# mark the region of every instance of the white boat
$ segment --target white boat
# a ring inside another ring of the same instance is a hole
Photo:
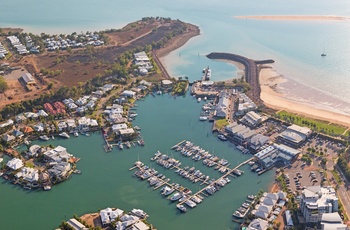
[[[131,146],[130,142],[129,141],[127,142],[126,143],[127,148],[130,148]]]
[[[182,212],[186,212],[187,210],[185,206],[183,205],[178,204],[178,205],[175,206]]]
[[[50,140],[48,139],[50,138],[46,135],[41,135],[43,136],[39,136],[40,139],[46,141]]]
[[[61,137],[63,137],[68,139],[69,138],[71,137],[65,132],[63,132],[58,135]]]
[[[196,203],[191,200],[188,200],[184,203],[187,205],[192,208],[196,207]]]
[[[51,138],[54,140],[55,139],[53,135],[52,136]]]
[[[206,101],[207,99],[207,97],[204,97],[203,100]]]
[[[161,95],[162,95],[162,91],[157,91],[156,94]]]
[[[209,118],[205,116],[204,116],[200,116],[199,119],[201,121],[205,121]]]
[[[74,136],[77,137],[79,136],[78,132],[74,132]]]
[[[50,185],[46,185],[42,188],[46,191],[47,191],[51,190],[51,186]]]
[[[121,143],[119,143],[118,146],[121,151],[123,148],[123,144]]]
[[[133,118],[137,116],[136,112],[135,114],[130,114],[129,117],[132,118]]]
[[[177,192],[173,194],[170,198],[171,201],[175,201],[180,199],[182,196],[179,192]]]
[[[200,96],[197,100],[197,102],[200,102],[201,100]]]
[[[223,141],[227,141],[227,139],[224,135],[220,134],[219,136],[218,134],[218,138]]]

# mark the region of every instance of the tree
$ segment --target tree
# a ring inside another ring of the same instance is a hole
[[[4,92],[7,88],[8,90],[8,85],[4,78],[1,76],[0,77],[0,92]]]
[[[49,90],[53,88],[53,83],[52,82],[50,83],[49,84],[47,88]]]

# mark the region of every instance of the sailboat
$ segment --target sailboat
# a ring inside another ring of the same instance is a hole
[[[325,51],[324,50],[323,48],[323,54],[322,52],[321,57],[325,57],[326,55]]]

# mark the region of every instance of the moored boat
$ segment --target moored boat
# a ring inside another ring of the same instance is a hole
[[[222,141],[227,141],[227,139],[224,135],[220,134],[219,136],[218,134],[218,138]]]
[[[68,139],[69,138],[71,137],[65,132],[63,132],[58,135],[61,137],[63,137]]]
[[[46,141],[50,140],[48,139],[50,138],[46,135],[41,135],[43,136],[39,136],[40,139]]]
[[[182,212],[186,212],[187,210],[187,208],[183,205],[178,204],[178,205],[175,206]]]

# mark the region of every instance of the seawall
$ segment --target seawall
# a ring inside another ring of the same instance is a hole
[[[245,80],[250,84],[252,89],[251,92],[251,99],[255,102],[259,104],[263,103],[260,97],[261,90],[259,82],[259,72],[258,65],[261,64],[269,64],[274,63],[274,60],[269,59],[267,60],[255,60],[247,58],[246,57],[229,53],[213,52],[209,54],[206,56],[210,59],[218,59],[229,60],[233,61],[238,62],[244,65],[245,69]]]

